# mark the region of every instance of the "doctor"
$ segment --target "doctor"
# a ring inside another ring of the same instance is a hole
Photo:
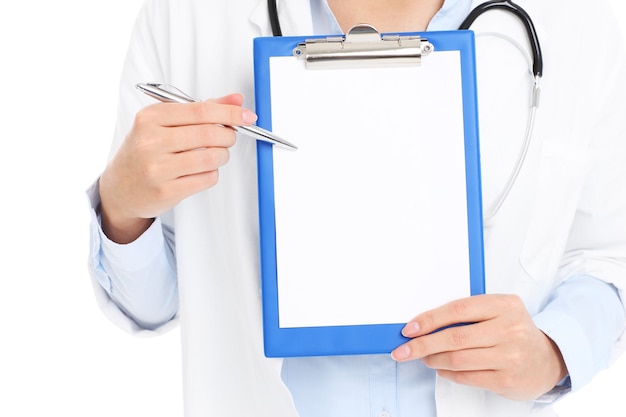
[[[523,0],[519,2],[532,17],[542,43],[545,64],[541,103],[524,163],[504,203],[484,222],[488,295],[459,300],[426,313],[419,310],[403,331],[411,340],[390,355],[274,360],[263,357],[260,312],[255,143],[217,125],[253,124],[252,37],[271,34],[266,1],[148,0],[136,22],[121,80],[119,116],[109,164],[89,192],[92,208],[91,270],[99,302],[111,319],[130,332],[157,333],[181,323],[186,417],[215,415],[291,417],[326,416],[552,416],[551,401],[586,384],[621,351],[625,316],[621,297],[626,284],[626,60],[618,31],[605,1],[559,0]],[[519,20],[503,11],[485,13],[473,26],[477,39],[484,206],[488,213],[506,185],[525,137],[532,81],[526,56],[530,54],[526,34]],[[477,3],[466,0],[375,1],[369,0],[290,0],[277,2],[284,35],[337,33],[363,21],[390,32],[455,29]],[[133,87],[141,81],[166,81],[197,97],[221,97],[194,104],[156,104]],[[431,334],[432,330],[457,321],[476,323]]]

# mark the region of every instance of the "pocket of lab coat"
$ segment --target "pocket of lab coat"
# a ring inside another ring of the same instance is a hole
[[[542,145],[541,156],[537,176],[537,189],[529,224],[520,255],[520,264],[524,271],[534,280],[538,282],[554,278],[566,246],[570,228],[576,211],[585,181],[591,166],[591,157],[589,151],[581,146],[561,141],[554,141],[546,140]]]

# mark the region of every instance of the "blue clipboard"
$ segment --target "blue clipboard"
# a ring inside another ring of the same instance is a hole
[[[258,125],[269,130],[276,126],[276,133],[299,146],[297,151],[274,149],[269,143],[257,142],[261,273],[265,356],[272,357],[371,354],[388,353],[407,340],[401,334],[404,323],[422,311],[416,304],[412,315],[392,322],[333,324],[283,324],[284,314],[281,304],[286,298],[280,288],[281,280],[288,269],[281,266],[285,258],[283,247],[302,257],[297,263],[323,268],[326,257],[315,251],[292,251],[299,243],[320,240],[313,246],[318,249],[335,240],[332,236],[314,236],[316,227],[322,228],[331,220],[323,209],[328,205],[334,205],[336,200],[331,200],[307,215],[294,214],[290,217],[285,199],[295,203],[313,193],[312,187],[302,189],[298,196],[281,195],[280,182],[299,168],[288,168],[286,173],[278,168],[282,162],[308,152],[306,143],[302,143],[297,130],[290,131],[278,130],[279,121],[276,117],[276,88],[282,76],[271,73],[278,68],[273,62],[302,59],[308,47],[312,55],[319,42],[324,43],[324,37],[283,37],[279,38],[257,38],[254,42],[255,88]],[[462,232],[467,244],[460,251],[460,257],[467,257],[467,285],[466,296],[485,293],[481,196],[474,35],[472,31],[451,31],[407,34],[400,35],[420,38],[425,46],[435,47],[431,55],[449,50],[459,57],[461,94],[459,113],[461,130],[460,153],[463,160],[450,166],[462,165],[464,196],[463,221],[467,230]],[[332,67],[332,60],[317,56],[311,62],[319,62],[329,68],[305,70],[310,71],[326,71],[345,77],[346,71],[356,74],[359,69],[337,69]],[[306,235],[299,237],[282,237],[280,230],[290,231],[316,222]],[[312,297],[317,308],[311,309],[313,313],[324,310],[326,291]],[[297,79],[283,82],[293,84],[293,97],[306,100]],[[376,242],[377,226],[372,226],[364,236]],[[323,117],[327,110],[319,107],[318,115],[309,114],[315,107],[302,116],[308,118]],[[384,62],[380,71],[394,71],[396,63]],[[320,184],[321,194],[315,194],[314,201],[324,200],[324,184]],[[427,67],[430,56],[421,54],[421,65]],[[416,263],[412,274],[420,276],[421,262]],[[399,67],[415,57],[403,57]],[[298,105],[295,99],[291,110],[298,114]],[[286,226],[281,223],[284,216],[292,219]],[[351,299],[345,299],[345,309],[349,311]],[[354,66],[354,59],[347,57],[347,65]],[[418,212],[426,205],[418,199]],[[428,277],[431,283],[439,282],[433,277]],[[300,182],[308,173],[300,173]],[[337,37],[328,37],[330,41],[337,42]],[[424,291],[428,291],[430,284],[424,284]],[[447,180],[443,169],[442,180]],[[407,190],[403,184],[398,189]],[[429,182],[437,183],[436,177]],[[365,45],[356,45],[359,50]],[[309,269],[303,266],[302,273]],[[364,59],[375,59],[370,55]],[[372,32],[367,34],[372,40]],[[387,39],[379,37],[380,42]],[[403,191],[402,195],[412,193]],[[337,269],[334,265],[329,271]],[[378,224],[374,218],[372,224]]]

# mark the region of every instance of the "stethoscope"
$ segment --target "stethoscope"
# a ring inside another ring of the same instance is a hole
[[[532,53],[532,66],[531,70],[533,77],[532,97],[524,140],[515,165],[504,188],[484,216],[485,223],[496,215],[513,186],[524,163],[531,140],[536,112],[539,102],[539,81],[543,74],[543,59],[540,45],[535,27],[528,13],[520,6],[509,0],[491,0],[476,6],[459,26],[459,30],[467,30],[479,16],[488,11],[498,9],[512,13],[522,22],[526,30]],[[272,30],[273,36],[283,36],[279,21],[276,0],[268,0],[269,18]],[[502,35],[524,53],[523,47],[513,40]]]

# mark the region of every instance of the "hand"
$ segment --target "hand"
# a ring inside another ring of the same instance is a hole
[[[437,370],[438,375],[458,383],[487,389],[507,398],[517,400],[533,400],[550,390],[567,375],[567,370],[557,345],[535,326],[521,299],[513,295],[481,295],[454,301],[443,306],[424,313],[411,320],[403,329],[403,334],[413,339],[394,350],[392,357],[398,361],[421,359],[427,366]],[[458,323],[473,323],[471,324],[451,327],[435,332],[438,329]]]
[[[236,142],[234,130],[219,125],[240,125],[254,123],[257,115],[241,107],[244,98],[238,94],[233,94],[220,99],[188,104],[160,103],[144,108],[137,115],[133,126],[117,153],[100,178],[100,193],[103,230],[111,240],[121,243],[131,242],[147,229],[155,217],[172,207],[184,198],[215,185],[218,180],[218,169],[228,162],[229,156],[228,148]]]

